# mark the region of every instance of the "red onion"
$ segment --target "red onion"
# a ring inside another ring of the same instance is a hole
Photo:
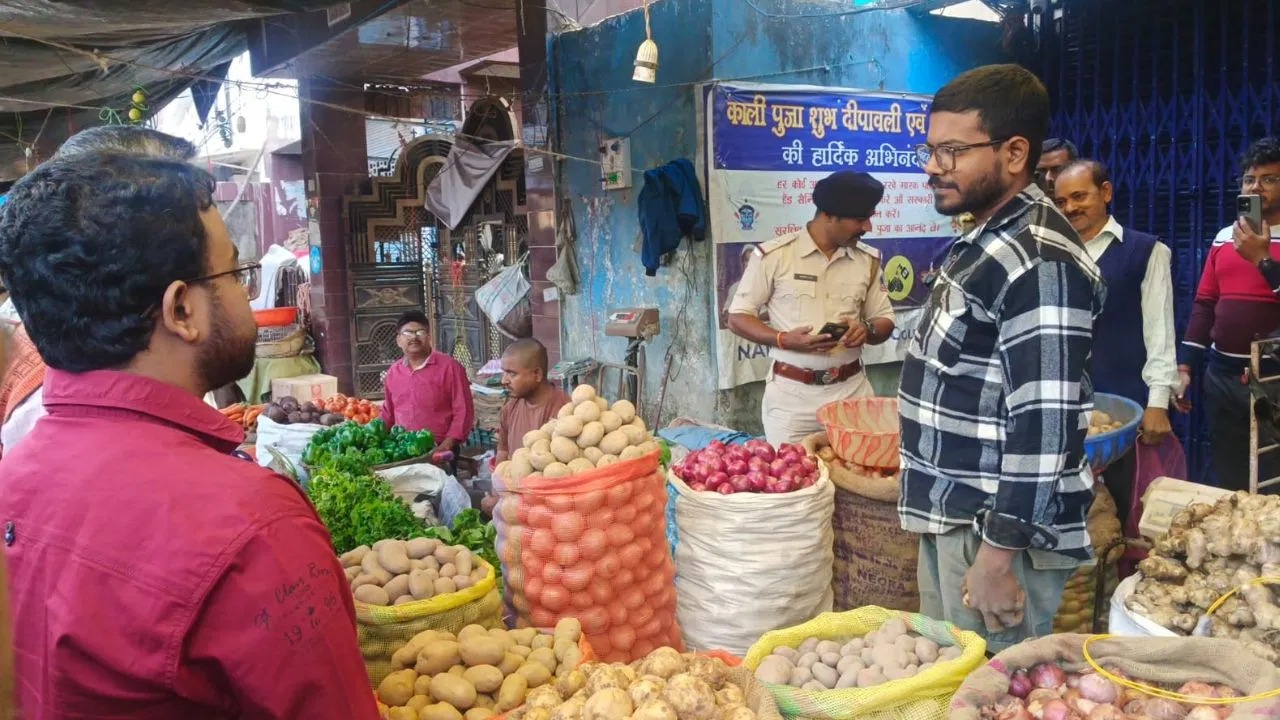
[[[791,466],[791,465],[785,458],[779,457],[771,462],[769,465],[769,473],[780,478]]]
[[[1010,677],[1008,692],[1011,695],[1018,698],[1026,698],[1033,688],[1025,670],[1016,670]]]
[[[716,491],[720,494],[725,495],[734,494],[735,491],[732,485],[726,482],[727,483],[717,486]]]
[[[785,480],[779,480],[775,487],[774,493],[788,493],[792,492],[796,489],[793,483],[784,479]]]
[[[817,464],[813,458],[808,456],[805,456],[799,460],[799,465],[804,472],[808,473],[812,473],[816,472],[818,468]]]
[[[745,475],[735,475],[730,478],[730,484],[736,492],[751,492],[751,486],[749,481]]]
[[[750,440],[745,445],[746,449],[752,453],[756,457],[760,458],[766,462],[770,462],[775,459],[776,453],[772,447],[765,441],[761,440]]]
[[[1057,665],[1050,663],[1042,663],[1033,667],[1028,675],[1034,688],[1056,688],[1063,685],[1066,681],[1066,673]]]
[[[1037,688],[1032,690],[1025,698],[1028,707],[1033,703],[1038,703],[1042,705],[1050,701],[1063,698],[1062,696],[1056,689],[1042,688]]]
[[[1200,705],[1194,707],[1184,716],[1184,720],[1220,720],[1218,711],[1215,707],[1206,705]]]
[[[741,475],[745,475],[749,469],[746,461],[738,458],[728,458],[725,463],[725,470],[730,476]]]
[[[1040,716],[1040,720],[1070,720],[1070,710],[1066,704],[1060,699],[1055,699],[1044,704]]]
[[[1099,704],[1087,715],[1087,720],[1128,720],[1121,710],[1113,705],[1109,704]]]
[[[691,490],[698,491],[705,491],[708,489],[704,483],[694,481],[687,483]]]
[[[721,486],[729,484],[729,478],[727,474],[722,472],[714,472],[706,480],[707,487],[718,490]]]
[[[753,491],[759,492],[764,490],[768,480],[768,476],[757,470],[751,470],[746,473],[746,477],[750,486]]]
[[[1212,698],[1216,697],[1216,689],[1211,685],[1207,683],[1199,681],[1189,681],[1181,686],[1177,691],[1178,694],[1191,697]]]
[[[1077,687],[1084,698],[1097,703],[1113,703],[1119,695],[1116,685],[1106,678],[1097,674],[1082,675]]]
[[[1081,674],[1073,674],[1068,674],[1066,682],[1066,686],[1071,689],[1077,688],[1080,680]]]
[[[1242,693],[1231,687],[1226,685],[1214,685],[1215,698],[1232,698],[1241,697]]]
[[[1141,709],[1149,720],[1183,720],[1187,713],[1186,708],[1178,702],[1162,698],[1152,698],[1147,700]]]
[[[748,461],[748,466],[749,470],[761,472],[767,472],[771,461],[757,455],[752,457]]]
[[[718,454],[723,452],[728,447],[719,439],[711,441],[705,449]]]

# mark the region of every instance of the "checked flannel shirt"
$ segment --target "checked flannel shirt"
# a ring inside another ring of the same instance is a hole
[[[1092,387],[1087,375],[1094,319],[1101,311],[1105,290],[1098,268],[1087,255],[1075,230],[1040,189],[1033,184],[999,210],[985,225],[958,239],[948,252],[904,361],[900,391],[902,473],[899,512],[903,528],[913,533],[940,534],[960,526],[972,526],[988,544],[1001,548],[1050,550],[1085,560],[1093,554],[1085,525],[1094,483],[1083,449],[1092,405]]]

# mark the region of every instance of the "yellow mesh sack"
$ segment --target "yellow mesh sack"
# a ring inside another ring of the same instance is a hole
[[[945,720],[950,699],[967,676],[985,661],[986,642],[974,632],[960,630],[953,625],[913,613],[891,610],[876,606],[867,606],[844,612],[824,613],[803,624],[766,633],[749,651],[743,665],[753,671],[778,646],[796,647],[810,637],[840,641],[864,636],[891,618],[901,618],[911,631],[946,646],[957,645],[964,649],[960,658],[938,664],[912,678],[887,682],[874,688],[809,691],[784,685],[769,685],[782,715],[789,720],[800,717],[816,720],[847,720],[853,716],[861,720]]]
[[[371,683],[376,686],[392,671],[391,662],[393,654],[417,634],[426,630],[436,630],[457,633],[467,625],[478,624],[488,628],[503,627],[501,596],[497,587],[496,574],[493,567],[476,558],[488,569],[485,578],[472,587],[453,593],[424,600],[389,606],[372,605],[356,601],[355,606],[359,644]]]

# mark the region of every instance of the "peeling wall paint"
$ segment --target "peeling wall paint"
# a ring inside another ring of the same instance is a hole
[[[635,11],[551,39],[550,86],[556,100],[556,151],[570,157],[560,162],[559,194],[572,200],[579,234],[577,253],[584,287],[578,295],[561,299],[562,357],[621,362],[626,341],[603,336],[605,311],[621,307],[658,306],[662,317],[661,335],[646,346],[647,378],[642,395],[647,419],[653,419],[669,359],[661,423],[681,415],[758,432],[762,384],[721,392],[715,390],[710,240],[694,244],[685,240],[670,266],[661,267],[656,278],[645,278],[640,260],[640,237],[636,201],[643,182],[642,172],[683,156],[700,165],[695,84],[717,78],[930,93],[967,68],[999,60],[999,28],[988,23],[889,11],[825,18],[770,18],[740,0],[659,0],[650,5],[650,22],[659,50],[658,83],[649,86],[631,80],[635,52],[645,37],[643,13]],[[630,137],[634,187],[618,191],[600,190],[597,150],[601,138]],[[833,5],[780,0],[754,0],[764,12],[793,15],[830,11]],[[897,366],[879,366],[870,371],[873,386],[883,395],[896,391]]]

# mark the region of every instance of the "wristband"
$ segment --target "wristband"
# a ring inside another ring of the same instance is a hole
[[[784,333],[778,332],[776,338],[776,347],[780,349],[785,349],[782,338]]]

